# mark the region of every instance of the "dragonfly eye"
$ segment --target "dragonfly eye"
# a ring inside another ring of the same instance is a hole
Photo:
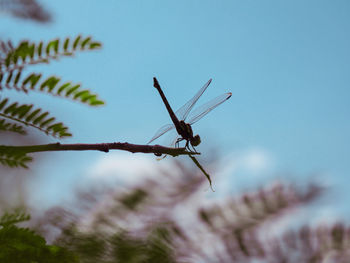
[[[201,142],[200,136],[199,135],[195,135],[191,141],[191,145],[194,146],[198,146]]]

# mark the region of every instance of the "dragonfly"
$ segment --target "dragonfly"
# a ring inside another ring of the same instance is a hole
[[[191,145],[195,153],[196,151],[194,147],[198,146],[201,142],[200,135],[193,135],[192,125],[201,119],[211,111],[221,104],[227,100],[232,96],[232,92],[225,93],[213,99],[199,107],[193,111],[191,111],[194,106],[203,93],[204,93],[212,81],[211,79],[188,101],[174,113],[158,82],[157,78],[153,78],[154,82],[154,86],[158,91],[165,105],[173,123],[164,125],[159,129],[148,143],[148,144],[152,142],[166,133],[176,128],[178,134],[172,144],[172,145],[178,146],[181,141],[185,140],[186,142],[185,148],[192,151],[189,146]]]

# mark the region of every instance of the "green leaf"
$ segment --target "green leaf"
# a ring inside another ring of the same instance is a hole
[[[66,130],[69,128],[65,127],[64,127],[63,123],[58,123],[54,124],[48,127],[47,130],[52,131],[55,136],[58,133],[60,137],[68,137],[72,135],[72,134],[66,132]]]
[[[105,104],[102,100],[98,99],[96,94],[92,94],[89,90],[84,89],[80,90],[81,86],[79,83],[74,85],[70,82],[66,82],[60,85],[61,78],[55,76],[51,76],[45,79],[41,78],[41,74],[32,73],[22,81],[21,87],[23,91],[27,92],[28,84],[29,83],[31,91],[37,88],[35,87],[40,85],[39,91],[45,91],[53,95],[69,97],[74,100],[79,100],[83,103],[89,104],[91,106],[95,106]]]
[[[93,94],[88,93],[90,94],[87,96],[82,97],[81,100],[83,102],[91,101],[95,100],[97,96]]]
[[[49,124],[55,120],[55,117],[52,117],[48,119],[40,124],[41,129],[42,128],[49,125]]]
[[[58,89],[57,94],[58,95],[60,95],[61,92],[65,90],[65,89],[71,85],[71,84],[72,83],[68,82],[64,84]]]
[[[13,53],[11,51],[7,56],[5,60],[5,65],[7,68],[11,65]]]
[[[60,80],[61,79],[53,76],[51,77],[50,77],[41,84],[40,89],[42,91],[46,88],[44,87],[48,87],[48,91],[51,92],[53,90]]]
[[[0,103],[0,109],[1,111],[3,107],[7,104],[8,100],[6,97],[5,99],[3,99]]]
[[[73,45],[73,50],[76,50],[77,46],[78,45],[81,38],[81,35],[77,36],[77,37],[74,42]]]
[[[42,56],[43,42],[41,41],[37,47],[37,53],[39,58]]]
[[[91,44],[90,42],[89,49],[91,50],[98,49],[102,47],[102,44],[98,42],[92,42]]]
[[[33,124],[37,124],[41,122],[46,116],[48,116],[49,113],[47,112],[45,112],[43,113],[32,122]]]
[[[29,81],[31,84],[30,88],[33,89],[35,88],[35,86],[39,81],[42,75],[41,74],[37,74],[33,73],[27,77],[22,83],[22,85],[24,88]]]
[[[72,93],[80,88],[80,84],[78,84],[72,87],[66,92],[65,96],[67,97],[72,94]]]
[[[41,108],[33,109],[33,104],[25,104],[19,105],[18,102],[15,102],[6,107],[5,106],[9,100],[7,98],[0,102],[0,116],[4,119],[8,119],[13,122],[18,122],[19,124],[23,124],[27,126],[30,126],[48,134],[54,136],[64,137],[71,136],[71,133],[67,132],[68,127],[64,126],[62,122],[54,123],[55,117],[49,116],[49,112],[42,112]],[[21,127],[10,124],[0,119],[0,130],[17,132],[20,133],[20,132],[24,133],[24,129],[21,129]]]
[[[10,71],[6,81],[6,84],[9,84],[12,78],[13,72],[14,71]]]
[[[92,106],[96,106],[103,105],[105,104],[103,101],[99,100],[94,100],[90,102],[91,107]]]
[[[60,39],[56,39],[48,42],[45,48],[45,44],[42,40],[38,43],[32,43],[28,41],[21,41],[16,48],[11,49],[7,48],[6,56],[0,64],[0,69],[2,64],[6,67],[5,71],[9,71],[15,69],[22,68],[32,65],[30,64],[47,63],[52,59],[58,59],[62,56],[72,56],[76,51],[91,50],[96,49],[101,47],[100,43],[96,41],[92,41],[92,37],[81,38],[83,36],[79,35],[74,39],[72,47],[70,44],[70,38],[65,38],[63,45],[60,50]],[[22,63],[18,65],[20,60]]]
[[[8,227],[11,225],[30,220],[30,215],[23,212],[23,211],[17,209],[12,213],[5,212],[0,218],[0,226],[4,227]]]
[[[64,48],[64,52],[68,52],[68,47],[70,39],[68,38],[66,38],[64,43],[64,47],[62,48]]]
[[[81,46],[81,50],[84,50],[86,45],[90,42],[91,38],[92,37],[87,37],[86,39],[82,41]]]
[[[79,97],[83,97],[82,98],[87,95],[90,95],[90,91],[88,90],[83,90],[79,92],[78,92],[74,95],[74,99],[78,99]]]
[[[14,83],[16,86],[19,80],[21,75],[21,71],[18,71],[18,73],[16,75],[14,82]]]
[[[26,153],[18,152],[14,152],[8,151],[6,152],[0,151],[0,163],[5,166],[7,166],[13,168],[17,167],[28,168],[27,163],[31,161],[32,161],[32,157],[26,155]]]
[[[8,122],[4,119],[0,119],[0,130],[4,132],[14,132],[22,135],[26,135],[26,131],[23,126],[19,125],[15,123],[12,123]]]
[[[37,109],[34,111],[27,117],[25,119],[26,122],[30,122],[41,110],[42,109]]]
[[[13,111],[17,108],[18,103],[16,102],[7,107],[4,111],[5,114],[9,114],[10,112],[10,114],[14,112]]]
[[[59,39],[55,39],[57,40],[50,41],[47,46],[46,49],[46,55],[49,56],[50,56],[51,52],[52,54],[51,50],[53,50],[55,55],[58,53],[59,43]]]
[[[29,57],[29,61],[33,59],[34,58],[35,50],[35,45],[34,43],[30,44],[29,43],[28,41],[24,41],[22,42],[21,42],[14,53],[17,57],[22,59],[23,63],[25,63],[27,59],[27,57]]]
[[[20,106],[19,110],[20,109],[17,113],[18,117],[21,118],[22,118],[32,109],[33,105],[25,105],[25,104],[21,106]]]

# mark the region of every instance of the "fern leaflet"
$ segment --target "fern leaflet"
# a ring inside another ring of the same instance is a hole
[[[33,104],[24,104],[20,105],[16,102],[10,104],[8,98],[4,98],[0,103],[0,116],[7,119],[18,122],[27,126],[30,126],[44,132],[49,135],[62,138],[71,136],[71,133],[67,132],[68,128],[62,123],[55,123],[55,117],[50,117],[48,112],[42,112],[42,109],[33,109]]]
[[[16,209],[15,211],[11,213],[5,212],[0,218],[0,226],[5,227],[16,224],[22,222],[30,220],[30,215],[24,212],[19,209]]]
[[[27,163],[30,163],[28,162],[32,161],[32,157],[31,157],[25,154],[27,153],[13,151],[3,152],[0,151],[0,163],[5,166],[11,167],[12,168],[17,167],[28,168]]]
[[[26,131],[23,126],[19,125],[15,123],[8,122],[4,119],[0,119],[0,131],[14,132],[19,134],[24,135],[26,134]]]
[[[58,39],[53,40],[44,45],[44,42],[35,43],[27,41],[23,41],[15,48],[11,50],[5,47],[7,46],[4,43],[5,50],[8,51],[5,58],[2,60],[0,60],[0,71],[5,72],[5,71],[10,72],[14,70],[19,70],[23,69],[27,65],[43,63],[48,63],[52,59],[56,60],[61,57],[74,55],[75,52],[79,51],[89,50],[93,50],[101,48],[102,44],[96,41],[93,41],[91,37],[87,37],[83,38],[80,34],[73,40],[70,38],[66,38],[63,42]]]
[[[23,79],[21,78],[22,72],[21,70],[14,70],[12,71],[4,73],[0,72],[0,90],[4,87],[11,89],[12,87],[19,91],[22,91],[26,93],[30,90],[35,90],[48,93],[55,96],[67,97],[73,100],[78,100],[83,103],[87,104],[91,106],[97,106],[102,105],[105,103],[98,98],[96,94],[91,93],[88,89],[81,89],[80,84],[73,84],[70,82],[62,82],[60,78],[55,76],[51,76],[47,78],[43,78],[41,73],[32,73]]]

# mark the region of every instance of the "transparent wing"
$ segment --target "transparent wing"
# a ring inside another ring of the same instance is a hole
[[[176,115],[179,120],[185,120],[193,107],[200,97],[211,83],[212,79],[210,79],[194,96],[193,98],[192,98],[180,108],[175,112]]]
[[[175,145],[177,141],[181,136],[179,135],[177,135],[173,140],[169,146],[171,147],[175,147],[177,145]]]
[[[227,100],[232,96],[232,93],[230,92],[221,95],[204,104],[197,108],[192,112],[188,122],[191,125],[198,121],[199,120],[215,108]]]
[[[169,124],[162,126],[156,133],[152,138],[147,144],[151,143],[153,141],[161,136],[167,132],[175,128],[176,127],[172,124]]]

